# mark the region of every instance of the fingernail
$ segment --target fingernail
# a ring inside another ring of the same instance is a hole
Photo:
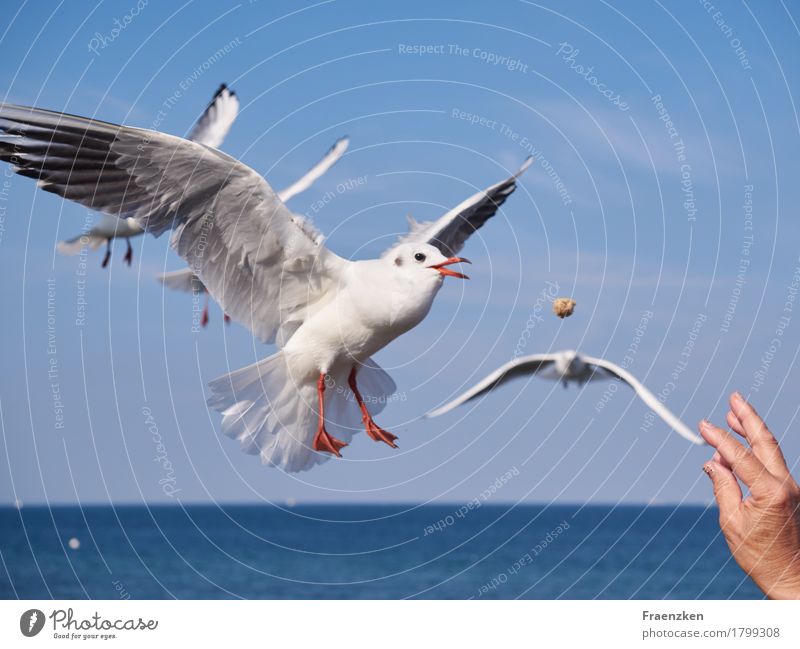
[[[713,468],[710,463],[708,463],[703,466],[703,470],[710,478],[713,471]]]
[[[732,394],[733,398],[739,401],[744,401],[744,399],[740,392],[736,391]]]

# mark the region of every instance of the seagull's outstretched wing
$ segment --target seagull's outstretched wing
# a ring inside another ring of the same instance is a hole
[[[189,140],[212,147],[217,148],[222,144],[238,114],[239,108],[239,100],[235,93],[222,83],[209,104],[194,126],[188,137]]]
[[[400,238],[399,243],[417,242],[430,244],[436,247],[447,257],[455,256],[463,247],[465,241],[489,219],[496,213],[498,209],[515,190],[518,177],[528,168],[533,161],[533,157],[528,157],[517,172],[508,178],[470,197],[435,221],[419,223],[409,216],[409,233]]]
[[[282,341],[303,321],[307,307],[324,296],[348,263],[321,245],[322,237],[310,223],[290,212],[260,175],[247,166],[216,149],[154,131],[126,127],[39,109],[0,104],[0,159],[11,163],[15,172],[37,179],[40,188],[116,217],[133,217],[145,230],[157,236],[172,229],[172,247],[185,259],[223,309],[265,342]]]
[[[583,360],[588,364],[594,365],[611,375],[629,384],[635,391],[645,404],[653,410],[666,423],[676,432],[683,437],[695,444],[701,445],[705,444],[704,440],[699,436],[693,433],[681,420],[668,410],[664,404],[629,372],[621,367],[604,359],[583,356]]]
[[[427,418],[439,416],[470,400],[474,399],[499,385],[519,376],[536,373],[552,364],[556,358],[556,354],[535,354],[515,359],[505,364],[490,374],[473,387],[448,403],[426,414]]]
[[[323,158],[302,177],[288,188],[277,192],[279,199],[285,203],[294,196],[310,187],[314,182],[331,168],[342,156],[349,145],[349,138],[343,137],[336,141]],[[201,280],[194,274],[190,268],[180,270],[163,274],[156,277],[169,289],[184,292],[192,292],[205,290]]]
[[[277,192],[278,197],[284,202],[288,202],[291,198],[306,190],[323,175],[343,156],[349,145],[349,137],[343,137],[336,141],[320,161],[309,170],[298,180],[288,187]]]
[[[208,106],[195,125],[189,137],[190,140],[213,147],[220,147],[238,113],[239,101],[234,92],[229,90],[226,85],[222,84]],[[137,236],[144,231],[133,227],[123,227],[124,222],[115,217],[104,214],[100,222],[87,233],[58,243],[56,248],[61,254],[70,255],[78,254],[85,246],[96,249],[110,238],[121,236]]]
[[[178,270],[158,275],[157,278],[163,285],[172,290],[181,292],[192,293],[200,293],[206,290],[198,276],[189,268],[185,268]]]

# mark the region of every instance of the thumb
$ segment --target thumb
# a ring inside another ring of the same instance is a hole
[[[734,515],[742,501],[743,495],[738,481],[730,469],[715,460],[711,460],[702,467],[704,471],[712,481],[714,495],[720,510],[720,517],[725,518]]]

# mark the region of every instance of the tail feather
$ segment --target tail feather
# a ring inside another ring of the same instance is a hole
[[[313,451],[312,445],[318,422],[316,378],[313,371],[302,368],[292,354],[282,351],[268,358],[219,378],[210,383],[211,394],[207,404],[223,414],[222,429],[225,434],[239,441],[244,452],[260,455],[262,462],[292,472],[307,470],[330,459],[330,454]],[[326,425],[330,433],[346,443],[350,442],[354,433],[361,429],[360,412],[347,385],[347,372],[331,375],[334,383],[325,390]],[[372,415],[382,410],[388,397],[395,389],[395,384],[385,372],[370,360],[358,372],[359,388]]]

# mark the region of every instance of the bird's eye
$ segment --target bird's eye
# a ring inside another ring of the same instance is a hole
[[[426,260],[426,255],[420,252],[419,252],[414,255],[414,259],[418,262],[422,262]]]

